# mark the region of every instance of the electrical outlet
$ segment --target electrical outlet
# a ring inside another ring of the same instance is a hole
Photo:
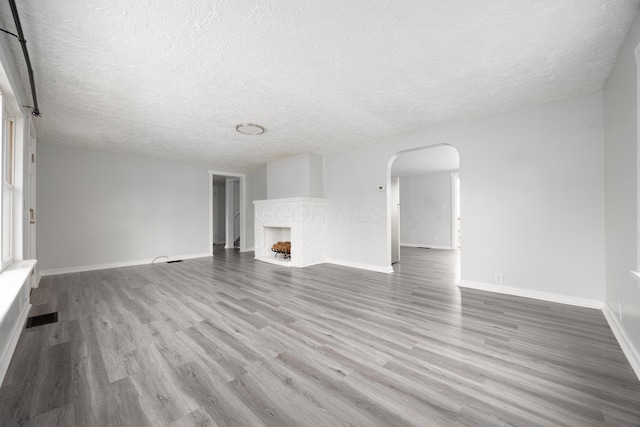
[[[138,259],[142,260],[143,258],[144,260],[144,252],[139,252],[138,257]]]
[[[494,273],[494,283],[500,285],[501,285],[504,283],[503,278],[503,274],[501,273],[496,273],[498,272]]]
[[[433,240],[436,241],[438,240],[438,236],[436,235],[434,235]]]
[[[380,185],[378,186],[377,187],[377,191],[381,192],[385,191],[385,187],[384,185]]]

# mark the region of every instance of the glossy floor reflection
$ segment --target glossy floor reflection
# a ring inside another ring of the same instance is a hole
[[[160,264],[45,277],[32,295],[32,315],[59,311],[59,322],[24,330],[0,393],[0,425],[156,426],[227,425],[311,426],[564,425],[640,425],[640,385],[600,311],[457,288],[459,253],[450,251],[404,248],[394,274],[377,273],[325,264],[298,270],[254,261],[251,253],[218,249],[215,257]]]

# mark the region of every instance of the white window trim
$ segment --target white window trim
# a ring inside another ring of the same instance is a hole
[[[23,212],[22,193],[21,189],[24,181],[23,172],[24,168],[23,161],[23,127],[25,123],[24,117],[15,111],[9,99],[0,94],[0,107],[2,111],[2,139],[0,149],[0,172],[1,176],[0,213],[4,214],[3,199],[6,192],[11,192],[11,228],[9,245],[10,251],[8,256],[4,252],[4,240],[0,240],[0,272],[4,271],[16,261],[22,260],[22,216]],[[10,119],[13,123],[12,172],[12,184],[5,179],[5,141],[8,135],[7,124]],[[4,239],[4,232],[3,221],[0,221],[0,239]]]

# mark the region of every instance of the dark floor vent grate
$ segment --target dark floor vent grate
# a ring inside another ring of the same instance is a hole
[[[30,317],[28,318],[26,328],[30,328],[47,324],[54,323],[58,322],[58,312],[54,312],[52,313]]]
[[[176,263],[183,262],[183,260],[174,260],[170,261],[167,261],[167,263]]]

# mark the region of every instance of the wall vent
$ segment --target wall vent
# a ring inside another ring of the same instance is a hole
[[[47,324],[54,323],[58,322],[58,312],[51,313],[37,316],[29,317],[27,321],[26,328],[30,328]]]

